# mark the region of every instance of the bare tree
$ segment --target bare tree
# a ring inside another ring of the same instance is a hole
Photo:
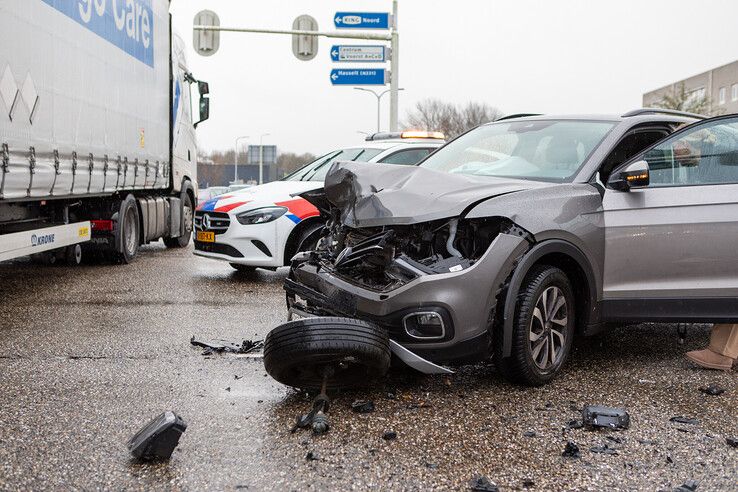
[[[483,123],[494,121],[504,115],[496,108],[486,103],[470,102],[465,105],[456,105],[436,99],[426,99],[418,102],[412,109],[408,111],[402,125],[405,129],[413,129],[443,132],[447,138],[452,138]]]
[[[681,83],[663,96],[661,100],[651,105],[654,107],[684,111],[699,114],[710,115],[711,113],[715,115],[720,113],[720,110],[712,110],[712,100],[708,95],[704,94],[700,95],[696,92],[687,90],[684,83]]]
[[[278,176],[284,176],[293,172],[306,164],[315,160],[317,157],[310,153],[304,153],[299,155],[291,152],[279,153],[276,164],[277,164]]]

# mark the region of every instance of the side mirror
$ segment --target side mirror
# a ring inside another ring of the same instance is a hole
[[[209,98],[205,97],[201,97],[199,103],[199,109],[200,117],[199,121],[194,124],[195,129],[201,123],[209,119]]]
[[[617,174],[612,176],[608,181],[608,186],[613,189],[626,192],[632,189],[645,187],[649,185],[650,181],[649,166],[645,160],[633,162]]]
[[[201,96],[209,94],[209,86],[208,82],[198,81],[198,87],[199,93]]]

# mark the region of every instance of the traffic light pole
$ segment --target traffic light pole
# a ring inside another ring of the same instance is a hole
[[[390,131],[398,131],[398,105],[399,71],[399,34],[397,27],[398,0],[393,0],[393,21],[388,34],[382,33],[360,32],[325,32],[305,30],[287,30],[244,28],[198,25],[193,26],[194,31],[232,32],[241,33],[276,34],[291,35],[324,37],[328,38],[349,39],[374,40],[389,41],[391,50],[390,73]]]

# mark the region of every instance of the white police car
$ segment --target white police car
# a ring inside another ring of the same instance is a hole
[[[414,132],[380,133],[369,136],[363,145],[334,151],[322,156],[281,180],[218,196],[199,205],[195,213],[195,254],[201,256],[228,262],[237,270],[248,271],[258,267],[274,269],[288,264],[294,254],[311,247],[318,239],[323,223],[316,208],[304,199],[292,195],[323,187],[324,176],[334,161],[356,161],[406,165],[414,165],[445,143],[443,134],[436,132]]]

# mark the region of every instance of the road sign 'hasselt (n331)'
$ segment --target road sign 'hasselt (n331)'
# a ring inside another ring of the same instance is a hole
[[[386,62],[386,47],[379,45],[333,45],[330,52],[332,61],[337,62]]]
[[[384,69],[332,69],[330,76],[332,85],[386,85],[388,72]]]
[[[336,12],[334,19],[334,24],[336,28],[345,29],[389,29],[390,17],[388,13],[356,12]]]

